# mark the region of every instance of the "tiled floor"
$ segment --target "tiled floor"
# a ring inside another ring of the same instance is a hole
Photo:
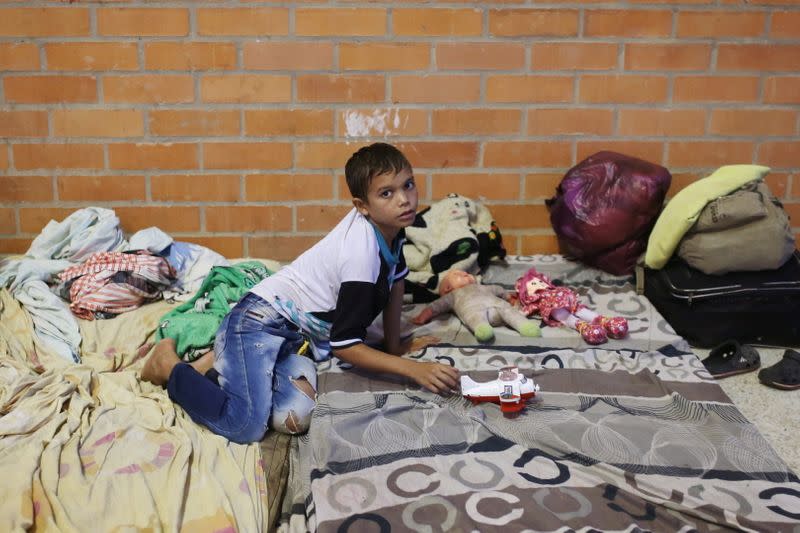
[[[800,475],[800,389],[793,391],[778,390],[761,384],[757,378],[758,371],[752,372],[718,380],[721,386],[745,416],[756,425],[761,433],[796,474]],[[785,349],[756,347],[761,357],[761,368],[771,366],[782,358]],[[695,353],[703,359],[707,356],[709,350],[694,348]]]

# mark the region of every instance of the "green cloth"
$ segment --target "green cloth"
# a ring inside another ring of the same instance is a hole
[[[273,273],[260,261],[246,261],[230,266],[217,266],[212,268],[198,291],[191,299],[163,316],[156,331],[156,341],[166,338],[176,339],[176,350],[180,358],[190,361],[196,359],[200,350],[210,347],[213,343],[218,329],[223,319],[234,305],[255,285]]]

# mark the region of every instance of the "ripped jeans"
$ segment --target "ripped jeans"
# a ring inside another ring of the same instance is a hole
[[[296,354],[304,340],[297,327],[279,314],[267,301],[252,293],[247,293],[223,320],[216,335],[214,368],[204,376],[187,364],[177,364],[168,378],[167,388],[170,398],[184,409],[194,421],[235,442],[246,443],[262,440],[269,426],[279,431],[292,434],[304,432],[308,427],[315,401],[298,388],[295,381],[304,377],[315,391],[317,387],[316,369],[312,359]]]

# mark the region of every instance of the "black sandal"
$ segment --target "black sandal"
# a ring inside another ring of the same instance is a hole
[[[783,358],[777,363],[760,371],[758,375],[759,380],[764,384],[772,387],[784,390],[794,390],[800,388],[800,353],[791,349],[787,349],[784,353]]]
[[[728,340],[710,350],[708,357],[702,361],[703,364],[711,375],[718,379],[754,371],[760,367],[760,356],[754,347],[746,344],[741,344],[735,340]]]

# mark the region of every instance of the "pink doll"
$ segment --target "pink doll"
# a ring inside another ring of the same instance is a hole
[[[530,320],[504,298],[511,296],[499,285],[480,285],[474,276],[462,270],[452,269],[443,276],[439,290],[441,297],[422,310],[417,316],[412,319],[412,323],[419,325],[426,323],[436,316],[444,312],[453,311],[458,317],[473,333],[479,342],[490,341],[494,336],[493,326],[507,325],[516,330],[523,336],[531,337],[540,336],[540,329],[537,321]]]
[[[609,337],[616,339],[624,338],[628,332],[628,322],[622,317],[606,317],[595,313],[579,302],[577,294],[569,288],[554,285],[546,275],[537,272],[535,268],[530,268],[516,283],[520,308],[527,316],[538,314],[547,325],[554,326],[563,324],[578,331],[586,342],[593,345],[605,343]]]

